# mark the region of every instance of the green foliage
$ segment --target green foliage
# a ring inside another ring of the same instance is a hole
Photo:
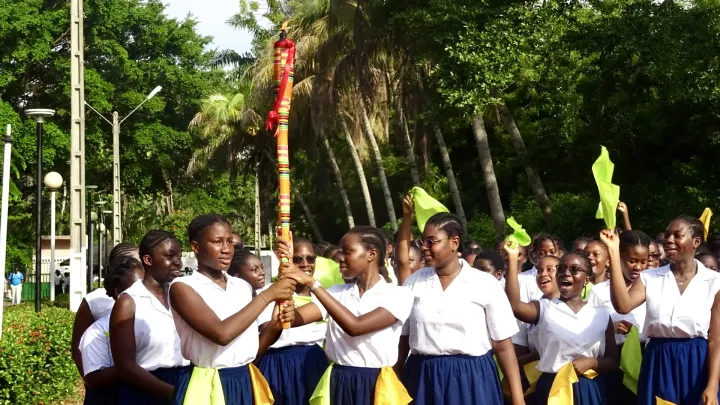
[[[3,320],[3,334],[0,343],[0,404],[41,404],[66,399],[74,393],[80,377],[71,358],[70,347],[74,314],[66,309],[46,305],[38,315],[29,303],[5,308]]]

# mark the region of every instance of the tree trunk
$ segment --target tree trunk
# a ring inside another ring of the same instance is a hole
[[[473,132],[478,150],[480,163],[482,171],[490,209],[490,214],[493,221],[497,240],[503,239],[505,231],[505,218],[496,179],[486,131],[482,115],[478,115],[473,118],[472,123]]]
[[[390,221],[393,231],[397,231],[398,227],[392,197],[386,177],[382,160],[382,156],[370,122],[364,102],[361,97],[359,101],[362,117],[362,126],[366,136],[371,144],[378,171],[378,175],[385,200]]]
[[[403,138],[407,156],[413,184],[415,186],[420,186],[420,179],[417,167],[416,158],[415,160],[414,150],[407,123],[407,121],[402,104],[402,101],[399,97],[396,108],[400,123],[401,128],[404,134]]]
[[[171,180],[167,179],[166,178],[167,192],[168,190],[167,203],[167,208],[168,214],[173,214],[174,212],[174,203],[173,190]]]
[[[358,174],[361,188],[366,207],[369,224],[374,227],[376,226],[376,222],[371,198],[367,181],[361,161],[356,149],[351,135],[344,118],[340,117],[340,122],[348,143],[350,152]]]
[[[342,178],[340,170],[332,149],[324,130],[320,130],[320,135],[328,155],[331,166],[336,178],[337,185],[339,189],[341,198],[345,208],[349,228],[353,228],[355,225],[350,203]]]
[[[457,185],[448,151],[441,131],[439,125],[435,124],[433,127],[433,132],[434,132],[443,163],[448,180],[448,184],[455,207],[455,213],[460,219],[464,227],[466,227],[467,223],[458,187]]]
[[[525,169],[529,184],[532,190],[536,200],[542,211],[547,225],[551,224],[552,211],[550,203],[542,182],[539,176],[532,166],[527,162],[525,156],[526,148],[523,139],[519,130],[510,111],[506,105],[503,103],[495,106],[504,126],[510,135],[514,147]]]
[[[300,193],[296,192],[294,188],[290,188],[295,199],[299,202],[303,209],[307,220],[312,229],[317,241],[320,242],[324,240],[321,233],[319,228],[309,207],[307,203]]]

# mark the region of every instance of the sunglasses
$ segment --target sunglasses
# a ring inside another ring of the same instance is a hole
[[[425,239],[417,240],[421,247],[422,246],[432,247],[433,245],[445,240],[446,240],[450,238],[436,239],[438,240],[431,239],[427,238],[429,239]]]
[[[565,274],[566,271],[570,273],[573,276],[577,275],[577,274],[582,272],[583,273],[589,274],[589,271],[579,266],[575,265],[570,266],[564,265],[562,265],[562,264],[558,266],[557,273],[559,275]]]
[[[304,260],[305,261],[309,264],[314,264],[316,261],[316,256],[293,256],[293,263],[297,265],[297,264],[301,264]]]

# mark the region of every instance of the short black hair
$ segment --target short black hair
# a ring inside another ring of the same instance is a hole
[[[482,249],[474,248],[466,248],[462,253],[462,258],[466,261],[468,257],[473,255],[477,255],[483,251]]]
[[[491,251],[484,251],[478,252],[473,265],[478,259],[482,259],[489,260],[493,265],[497,271],[505,272],[505,261],[503,257],[499,252],[493,250]]]
[[[230,222],[224,217],[218,214],[211,213],[198,216],[193,219],[188,226],[188,234],[189,240],[197,242],[201,236],[203,231],[210,226],[219,223],[223,223],[231,226]]]
[[[622,232],[619,237],[620,249],[620,253],[627,253],[629,249],[635,246],[642,246],[649,249],[651,243],[653,243],[652,239],[648,235],[641,231],[637,230],[628,230]]]
[[[139,255],[141,259],[147,255],[151,255],[155,248],[161,244],[167,241],[177,241],[179,242],[175,235],[170,232],[163,230],[150,230],[143,238],[139,246]]]
[[[125,276],[138,270],[144,270],[142,263],[134,257],[130,256],[120,256],[115,258],[109,265],[107,274],[105,276],[104,286],[108,295],[111,296],[113,287],[115,283]]]
[[[690,228],[691,232],[691,236],[694,238],[700,238],[702,242],[705,240],[704,235],[704,226],[702,222],[698,219],[694,217],[686,215],[682,215],[672,220],[677,222],[677,220],[685,222],[688,227]]]
[[[541,248],[543,242],[548,240],[552,243],[554,248],[558,251],[564,251],[563,241],[558,237],[554,235],[547,233],[538,233],[533,239],[531,244],[533,253]]]
[[[358,236],[361,242],[366,249],[375,249],[378,253],[378,267],[385,267],[386,248],[387,248],[386,240],[387,240],[383,232],[377,228],[370,226],[356,226],[348,231],[348,234],[353,234]]]
[[[432,225],[446,233],[451,238],[457,236],[460,240],[460,246],[463,246],[464,232],[464,228],[459,218],[455,215],[445,212],[441,212],[430,217],[426,223],[425,227]]]
[[[132,257],[135,255],[139,255],[139,247],[133,244],[122,242],[115,246],[110,252],[108,258],[108,262],[111,263],[117,258],[122,256],[123,257]]]
[[[240,277],[241,270],[240,270],[242,266],[246,265],[250,258],[256,256],[247,249],[241,246],[236,245],[234,250],[234,254],[232,259],[231,264],[227,272],[230,276]]]

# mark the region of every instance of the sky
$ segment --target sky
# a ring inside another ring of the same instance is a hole
[[[198,23],[196,30],[202,35],[213,37],[213,42],[209,45],[209,49],[231,49],[240,53],[249,52],[251,48],[252,35],[248,32],[234,29],[226,24],[227,19],[239,11],[239,0],[163,0],[166,6],[166,14],[171,17],[182,20],[190,14]]]

